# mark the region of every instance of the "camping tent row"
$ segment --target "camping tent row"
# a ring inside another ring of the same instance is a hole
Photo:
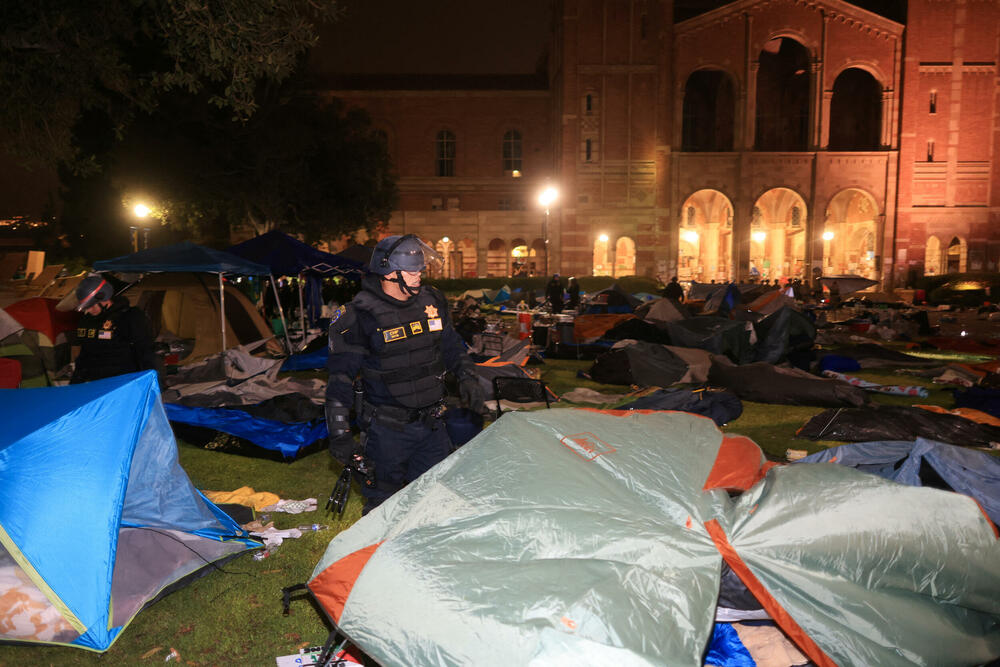
[[[314,570],[308,587],[338,630],[381,664],[517,665],[528,664],[702,665],[709,642],[726,626],[725,618],[770,618],[815,665],[901,665],[984,664],[1000,655],[1000,547],[995,527],[970,497],[935,489],[906,486],[842,466],[821,464],[770,467],[752,440],[722,433],[709,419],[683,413],[600,412],[567,409],[506,414],[468,444],[332,540]],[[726,571],[752,595],[753,605],[722,597]]]
[[[0,436],[0,640],[66,645],[99,651],[106,650],[140,610],[206,567],[260,546],[232,519],[194,488],[178,461],[176,443],[161,404],[156,374],[149,371],[71,386],[33,389],[0,390],[0,419],[5,424]]]

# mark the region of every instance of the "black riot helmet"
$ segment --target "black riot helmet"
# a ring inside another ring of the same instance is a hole
[[[402,276],[402,272],[418,273],[424,270],[430,263],[441,263],[441,256],[428,245],[413,234],[389,236],[379,241],[373,252],[369,267],[370,272],[386,277],[385,279],[399,284],[401,288],[411,295],[416,295],[420,290],[409,287],[405,282]],[[389,277],[394,273],[395,277]]]
[[[94,304],[107,301],[113,298],[115,291],[113,286],[104,278],[98,274],[90,274],[80,282],[75,291],[78,302],[76,309],[78,312],[82,312]]]

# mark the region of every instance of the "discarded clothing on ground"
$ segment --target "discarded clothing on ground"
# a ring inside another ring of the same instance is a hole
[[[711,385],[728,389],[745,401],[776,404],[823,406],[863,406],[870,400],[865,391],[838,380],[821,378],[799,369],[778,367],[768,363],[760,362],[737,366],[720,356],[713,356],[709,379]]]
[[[913,440],[921,438],[957,445],[975,447],[990,447],[992,442],[1000,442],[1000,428],[982,424],[950,414],[938,414],[915,407],[876,405],[863,408],[830,409],[812,417],[797,432],[797,436],[814,440],[829,440],[847,442],[862,442],[880,440]]]
[[[1000,525],[1000,460],[990,454],[924,438],[918,438],[913,441],[879,441],[848,444],[820,451],[799,460],[796,464],[829,462],[850,467],[911,486],[925,486],[954,491],[971,497],[979,504],[994,523]]]
[[[830,370],[824,370],[822,376],[837,379],[870,392],[881,393],[892,395],[910,396],[924,398],[928,396],[927,388],[920,386],[888,385],[884,385]]]

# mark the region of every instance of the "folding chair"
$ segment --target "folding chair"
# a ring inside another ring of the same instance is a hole
[[[530,378],[497,376],[492,378],[492,383],[496,405],[495,419],[499,419],[502,412],[501,400],[517,403],[535,403],[544,401],[546,408],[550,408],[549,393],[544,381]]]

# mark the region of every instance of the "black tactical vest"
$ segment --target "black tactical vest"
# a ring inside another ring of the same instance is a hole
[[[377,327],[370,340],[372,355],[376,360],[377,367],[362,367],[362,376],[366,382],[380,382],[399,404],[411,409],[428,407],[440,401],[446,392],[443,377],[445,370],[442,354],[441,340],[447,303],[427,287],[406,302],[390,303],[365,290],[359,293],[352,301],[352,306],[369,313],[375,320]]]

